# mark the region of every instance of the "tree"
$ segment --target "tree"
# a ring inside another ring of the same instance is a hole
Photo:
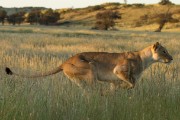
[[[167,11],[167,12],[163,13],[160,13],[155,15],[150,18],[155,19],[155,22],[159,24],[159,27],[154,31],[157,32],[161,32],[161,31],[167,22],[174,23],[179,22],[179,20],[174,18],[173,17],[173,13],[168,12],[171,11],[170,10],[170,7]]]
[[[159,4],[164,5],[174,4],[169,0],[161,0],[159,3]]]
[[[25,12],[21,11],[23,12],[18,12],[16,15],[16,23],[20,25],[25,19],[24,14],[25,16]]]
[[[16,19],[16,15],[14,14],[10,15],[7,17],[7,19],[8,23],[14,25],[16,24],[16,20],[14,19]]]
[[[43,13],[40,15],[40,19],[39,23],[42,24],[46,25],[53,24],[57,23],[57,22],[60,18],[60,14],[59,13],[52,10],[53,9],[49,9],[47,10]]]
[[[41,15],[41,11],[39,10],[35,10],[31,11],[28,15],[26,19],[28,23],[29,22],[31,24],[35,24],[39,23]]]
[[[12,14],[7,17],[7,22],[8,20],[9,24],[14,24],[12,25],[19,24],[19,25],[24,21],[25,17],[24,16],[25,12],[20,12]]]
[[[5,19],[7,16],[7,12],[4,10],[0,10],[0,21],[2,24],[3,26],[4,24]]]
[[[173,15],[178,13],[178,11],[172,12],[170,12],[170,6],[166,12],[164,12],[165,10],[163,12],[159,13],[151,14],[149,13],[142,16],[140,16],[140,19],[137,23],[139,24],[140,22],[140,25],[147,24],[157,23],[159,25],[157,29],[156,28],[155,32],[161,32],[161,31],[166,24],[166,23],[170,22],[168,23],[175,23],[179,22],[179,20],[173,17]]]
[[[120,19],[121,17],[121,15],[116,11],[114,12],[110,10],[105,10],[105,11],[97,13],[96,16],[96,18],[95,29],[106,30],[107,30],[111,27],[114,27],[115,23],[114,20],[116,19]]]

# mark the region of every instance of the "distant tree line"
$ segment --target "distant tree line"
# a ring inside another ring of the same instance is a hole
[[[19,13],[15,13],[11,15],[7,16],[7,19],[8,23],[13,25],[18,24],[19,25],[24,21],[25,17],[24,18],[25,12],[17,12]]]
[[[53,9],[50,9],[46,10],[42,12],[37,10],[30,12],[27,16],[27,22],[29,22],[31,24],[36,24],[49,25],[56,24],[59,19],[60,19],[60,15],[59,13],[52,10]]]
[[[6,11],[2,9],[0,9],[0,22],[1,22],[3,26],[5,22],[9,22],[7,23],[14,25],[18,24],[19,25],[24,22],[30,23],[31,25],[35,24],[46,25],[57,25],[57,23],[60,19],[60,13],[53,10],[52,9],[40,10],[35,9],[30,12],[22,12],[24,11],[19,12],[9,15],[7,15]],[[174,4],[169,0],[162,0],[158,3],[161,5],[168,5],[169,7],[167,11],[165,10],[163,10],[158,13],[156,12],[152,14],[146,14],[142,16],[140,16],[139,21],[136,22],[135,25],[138,26],[154,23],[160,24],[159,25],[159,27],[154,31],[157,32],[161,32],[166,23],[175,23],[180,22],[178,19],[174,18],[174,14],[176,14],[176,12],[171,12],[170,10],[170,6]],[[110,10],[105,9],[105,7],[101,5],[97,5],[95,6],[91,6],[87,8],[88,12],[96,11],[100,11],[96,13],[95,18],[96,19],[95,24],[93,27],[93,29],[102,30],[109,30],[111,27],[113,30],[117,19],[121,19],[121,14],[115,9],[108,9]],[[118,3],[109,3],[107,4],[112,4],[117,6],[120,4]],[[142,4],[136,4],[137,6],[142,7]],[[127,4],[127,0],[123,0],[126,2]],[[61,14],[63,14],[62,11]]]
[[[19,12],[9,15],[6,14],[8,13],[4,10],[0,10],[0,22],[1,22],[3,26],[6,20],[9,24],[15,25],[17,24],[19,25],[24,22],[27,22],[31,24],[35,24],[48,25],[53,25],[57,23],[57,22],[60,18],[60,13],[56,12],[51,9],[46,9],[48,10],[32,10],[31,12],[27,13],[23,11]]]
[[[4,10],[0,10],[0,21],[4,26],[5,19],[7,16],[7,12]]]

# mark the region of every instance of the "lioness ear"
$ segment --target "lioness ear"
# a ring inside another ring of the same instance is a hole
[[[159,46],[161,45],[159,44],[161,43],[157,42],[153,45],[154,50],[156,51]]]

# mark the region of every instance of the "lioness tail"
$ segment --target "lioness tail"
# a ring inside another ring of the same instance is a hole
[[[57,73],[63,70],[61,67],[57,67],[57,68],[52,70],[52,71],[47,72],[34,75],[29,75],[31,76],[27,75],[24,75],[12,72],[12,70],[10,68],[6,67],[5,70],[6,74],[10,75],[14,75],[22,77],[31,78],[42,77],[52,75]]]

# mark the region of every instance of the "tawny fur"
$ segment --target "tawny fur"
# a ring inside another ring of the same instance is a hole
[[[129,89],[134,87],[137,80],[140,76],[143,71],[153,63],[157,62],[170,63],[173,59],[172,57],[164,47],[157,42],[157,43],[146,48],[140,51],[132,52],[117,53],[97,52],[86,52],[77,54],[68,59],[57,69],[53,71],[38,75],[34,75],[34,77],[40,77],[49,75],[54,74],[58,72],[63,71],[66,76],[80,87],[83,88],[83,84],[85,80],[86,84],[93,85],[98,81],[109,82],[111,87],[110,87],[112,91],[113,91],[121,87]],[[8,67],[7,71],[5,72],[16,75],[20,75],[19,74],[13,73]]]

